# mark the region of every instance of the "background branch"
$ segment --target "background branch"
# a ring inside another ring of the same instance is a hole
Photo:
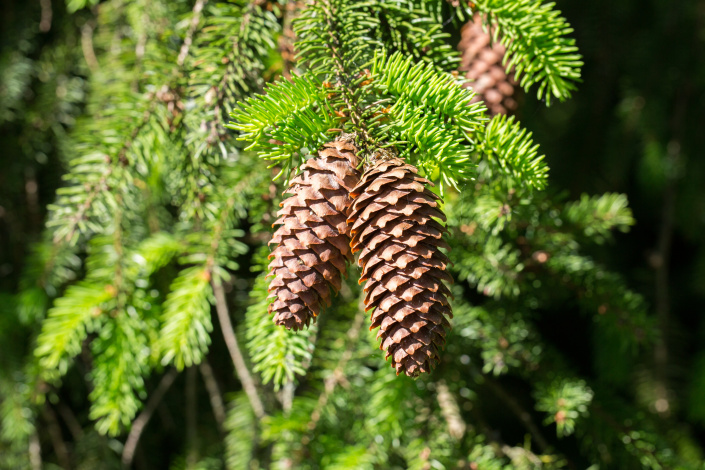
[[[222,332],[232,360],[236,373],[247,396],[254,413],[258,419],[262,419],[265,415],[265,411],[263,403],[259,396],[253,379],[243,357],[235,335],[223,289],[221,282],[212,281],[213,290],[216,301],[216,309]]]
[[[122,452],[122,463],[124,468],[129,468],[132,464],[140,438],[145,428],[149,422],[152,416],[176,378],[178,374],[175,369],[169,369],[167,373],[163,376],[155,390],[150,397],[144,409],[133,422]]]

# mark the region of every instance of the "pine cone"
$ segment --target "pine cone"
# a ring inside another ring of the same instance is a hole
[[[503,114],[513,111],[517,108],[517,103],[513,96],[516,83],[513,72],[507,75],[502,63],[506,48],[498,41],[493,43],[491,35],[488,31],[483,31],[481,15],[475,15],[474,19],[466,24],[461,31],[462,38],[458,46],[462,54],[460,69],[471,82],[464,86],[471,87],[477,94],[472,102],[484,101],[490,115]]]
[[[381,338],[380,349],[386,350],[397,373],[403,372],[412,377],[431,370],[439,360],[439,350],[445,343],[446,328],[450,327],[447,317],[452,317],[451,309],[446,297],[451,294],[442,281],[453,281],[445,269],[449,260],[438,248],[449,246],[441,239],[446,228],[432,218],[445,220],[445,216],[438,206],[439,198],[427,188],[429,181],[416,175],[417,169],[396,158],[379,163],[367,172],[351,193],[354,203],[348,222],[351,226],[351,245],[353,253],[362,250],[357,263],[363,268],[360,282],[366,281],[365,311],[375,308],[371,316],[371,329],[380,327],[377,338]]]
[[[321,304],[330,305],[330,287],[336,294],[341,286],[341,276],[345,273],[347,262],[354,261],[350,248],[350,233],[346,221],[352,202],[349,192],[359,182],[360,174],[356,167],[357,159],[355,146],[345,138],[324,145],[317,158],[308,160],[301,168],[302,172],[292,180],[285,193],[293,194],[280,204],[279,218],[273,225],[280,225],[269,244],[277,245],[270,255],[270,272],[267,277],[274,277],[269,287],[270,297],[276,299],[269,306],[269,313],[274,315],[274,322],[289,329],[300,330],[321,312]]]

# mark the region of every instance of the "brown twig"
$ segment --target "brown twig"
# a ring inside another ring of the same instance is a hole
[[[64,441],[56,415],[54,411],[47,402],[42,408],[42,415],[47,424],[46,429],[52,443],[59,465],[65,469],[71,469],[71,462],[68,449]]]
[[[657,339],[654,346],[655,384],[654,390],[656,397],[654,404],[655,409],[661,416],[666,417],[670,415],[670,397],[667,371],[669,360],[668,342],[664,336],[667,334],[670,313],[669,276],[670,254],[675,216],[676,186],[675,178],[669,177],[663,194],[662,219],[659,234],[657,252],[654,257],[655,277],[655,303],[656,315],[661,333]],[[676,155],[669,155],[668,158],[673,166],[676,159]]]
[[[76,417],[74,413],[64,402],[60,400],[57,404],[57,410],[63,421],[71,434],[74,441],[79,440],[83,434],[83,430],[81,425]]]
[[[464,436],[467,426],[461,415],[459,407],[456,400],[445,381],[441,379],[436,384],[437,399],[442,414],[448,426],[449,435],[459,441]]]
[[[186,468],[194,468],[198,460],[197,426],[198,404],[196,389],[197,382],[196,378],[197,374],[196,368],[192,366],[186,370],[185,391],[185,412],[184,412],[186,427],[185,431],[186,451]]]
[[[282,33],[278,42],[280,54],[283,60],[282,75],[287,79],[291,78],[291,72],[295,65],[296,59],[294,44],[296,36],[292,26],[293,20],[297,15],[297,11],[301,9],[300,1],[288,1],[284,9],[282,24]]]
[[[308,432],[313,432],[321,418],[321,411],[326,405],[330,397],[338,384],[344,380],[344,371],[346,366],[352,355],[356,340],[358,339],[365,316],[364,310],[361,306],[351,326],[346,335],[348,337],[347,346],[331,375],[327,377],[324,383],[324,390],[319,396],[316,406],[307,425]]]
[[[509,408],[517,417],[532,436],[534,440],[543,453],[547,453],[549,447],[548,443],[538,427],[534,422],[529,412],[523,409],[516,399],[509,394],[499,383],[489,377],[485,377],[485,382],[490,389],[501,399],[506,403]]]
[[[93,43],[93,32],[96,25],[91,21],[87,21],[81,29],[81,45],[84,58],[89,68],[90,68],[93,73],[99,69],[99,63],[95,54]]]
[[[144,409],[134,421],[131,429],[124,446],[122,456],[122,463],[124,468],[129,468],[132,464],[139,441],[140,437],[155,411],[161,402],[164,396],[173,383],[179,373],[174,369],[170,369],[162,378],[159,384],[148,401]]]
[[[40,0],[41,15],[39,27],[40,31],[45,33],[50,31],[52,23],[53,12],[52,7],[51,0]]]
[[[222,432],[224,428],[224,424],[226,416],[225,407],[221,392],[214,374],[213,370],[208,361],[204,358],[199,367],[207,391],[215,419],[219,429]]]
[[[350,120],[361,139],[361,143],[365,151],[370,152],[376,145],[375,141],[368,132],[366,123],[362,118],[362,113],[355,97],[349,88],[349,77],[352,71],[346,70],[344,62],[340,50],[340,41],[336,34],[337,29],[333,19],[332,6],[328,0],[317,0],[324,12],[329,40],[327,44],[335,64],[336,86],[344,102],[349,114]]]
[[[192,11],[192,16],[190,24],[179,53],[177,60],[177,64],[180,68],[183,66],[188,55],[190,47],[193,41],[193,37],[200,21],[201,15],[203,8],[207,2],[207,0],[198,0],[195,4]]]
[[[670,122],[670,127],[673,137],[667,146],[665,160],[667,170],[661,213],[661,222],[657,245],[657,250],[652,260],[655,272],[655,306],[658,325],[662,334],[657,338],[654,348],[655,376],[655,387],[656,399],[653,406],[662,417],[668,417],[671,412],[670,401],[671,397],[668,377],[669,353],[668,336],[671,312],[669,285],[670,259],[674,228],[679,175],[679,168],[682,163],[681,148],[681,142],[683,135],[683,124],[686,118],[686,112],[691,101],[692,89],[690,81],[686,81],[679,90]]]
[[[42,470],[41,444],[37,432],[31,433],[29,439],[29,457],[31,466],[33,470]]]
[[[225,342],[229,351],[239,380],[247,396],[253,411],[255,415],[258,419],[262,419],[266,415],[263,403],[259,396],[253,379],[248,369],[236,338],[230,316],[222,285],[220,282],[213,281],[212,284],[216,302],[216,310]]]

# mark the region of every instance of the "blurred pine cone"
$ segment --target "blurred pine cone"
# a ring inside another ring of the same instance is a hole
[[[502,64],[503,59],[506,49],[499,41],[493,43],[490,32],[483,30],[482,17],[478,14],[464,26],[461,32],[462,37],[457,49],[461,52],[461,64],[458,71],[465,72],[465,77],[471,81],[465,87],[471,87],[477,94],[473,101],[484,101],[491,116],[498,114],[507,114],[517,109],[517,102],[514,97],[516,83],[513,73],[507,74]]]
[[[380,348],[386,350],[397,373],[403,372],[412,377],[430,371],[439,359],[439,348],[444,346],[446,330],[450,325],[447,318],[453,316],[446,296],[451,294],[442,281],[453,281],[445,269],[449,260],[438,248],[447,246],[441,236],[447,229],[433,218],[445,220],[445,216],[439,208],[438,197],[427,188],[429,181],[416,175],[418,169],[397,158],[378,163],[366,173],[351,194],[355,200],[348,222],[351,226],[353,252],[361,251],[358,262],[362,269],[361,282],[366,281],[365,310],[373,309],[371,329],[380,327],[377,337],[382,339]]]
[[[308,160],[301,168],[302,172],[293,179],[285,192],[292,195],[280,204],[279,218],[273,225],[280,225],[269,244],[277,244],[271,255],[270,272],[267,277],[274,277],[269,286],[270,297],[276,298],[269,306],[269,312],[274,314],[274,322],[289,329],[300,330],[321,312],[321,304],[330,305],[330,287],[336,294],[341,286],[341,278],[346,269],[347,262],[353,262],[353,256],[350,249],[349,227],[345,224],[352,202],[349,192],[359,182],[360,174],[357,168],[357,148],[344,137],[336,141],[324,145],[317,158]]]

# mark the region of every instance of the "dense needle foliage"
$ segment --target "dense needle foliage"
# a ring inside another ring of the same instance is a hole
[[[703,111],[690,105],[704,96],[703,73],[686,77],[678,71],[700,67],[686,51],[703,51],[703,2],[666,3],[517,0],[136,0],[44,0],[6,3],[0,9],[0,356],[0,468],[346,469],[705,468],[705,353],[701,315],[705,282],[703,162],[696,158],[703,145]],[[414,381],[389,369],[362,308],[358,269],[351,266],[339,294],[310,329],[294,333],[275,326],[267,312],[267,247],[282,191],[299,166],[342,132],[353,134],[364,165],[380,154],[400,156],[435,183],[448,218],[454,317],[440,365]],[[517,116],[490,116],[458,73],[460,29],[478,13],[507,51],[503,63],[524,93]]]

